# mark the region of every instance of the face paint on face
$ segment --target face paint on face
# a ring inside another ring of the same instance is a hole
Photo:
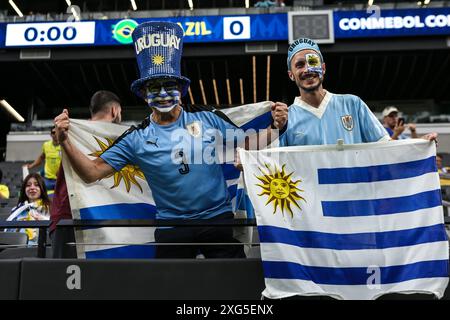
[[[169,112],[175,107],[179,104],[180,98],[180,92],[178,89],[178,85],[176,81],[157,81],[149,84],[146,89],[147,97],[147,102],[149,106],[156,109],[161,112]]]
[[[318,54],[307,54],[305,55],[307,70],[309,72],[313,72],[318,74],[320,78],[322,78],[323,72],[322,66],[321,64],[321,60]]]

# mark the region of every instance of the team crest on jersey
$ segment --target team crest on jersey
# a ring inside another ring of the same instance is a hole
[[[200,137],[202,132],[201,131],[201,126],[199,122],[196,121],[186,125],[186,128],[189,134],[194,137],[196,138]]]
[[[349,131],[353,130],[354,124],[353,119],[351,115],[346,115],[341,117],[341,121],[344,128]]]

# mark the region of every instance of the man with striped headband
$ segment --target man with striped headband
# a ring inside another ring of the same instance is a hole
[[[280,137],[280,146],[336,144],[338,139],[343,139],[345,144],[373,142],[391,139],[380,122],[363,101],[358,96],[347,94],[335,94],[323,89],[323,82],[326,75],[326,66],[321,52],[318,45],[312,40],[307,38],[299,38],[289,46],[287,60],[288,76],[297,85],[300,94],[289,108],[287,129]],[[435,140],[438,135],[433,133],[422,137],[428,140]]]

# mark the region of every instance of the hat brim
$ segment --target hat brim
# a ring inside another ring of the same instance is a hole
[[[165,74],[153,74],[155,75],[148,76],[134,81],[131,86],[131,91],[139,97],[143,99],[146,99],[146,95],[143,89],[144,86],[147,81],[154,79],[175,79],[181,86],[181,95],[182,97],[186,95],[187,94],[190,83],[190,79],[187,78],[182,76],[178,76]]]

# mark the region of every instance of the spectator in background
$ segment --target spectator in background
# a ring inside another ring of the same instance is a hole
[[[442,163],[443,161],[443,155],[437,152],[436,157],[436,163],[439,175],[442,194],[443,201],[444,200],[449,201],[450,199],[450,168],[448,167],[444,167]],[[445,211],[449,209],[445,207]]]
[[[436,156],[436,163],[438,170],[439,173],[450,173],[450,168],[448,167],[443,167],[442,163],[443,159],[443,155],[441,153],[437,153]]]
[[[21,187],[20,194],[17,206],[12,209],[11,214],[7,219],[7,221],[26,221],[45,220],[49,220],[50,206],[50,202],[43,178],[37,173],[31,173],[25,178]],[[29,244],[37,244],[38,238],[38,229],[32,228],[26,229],[9,229],[5,231],[22,232],[27,234]]]
[[[285,5],[284,0],[277,0],[276,2],[276,6],[279,7],[285,7]]]
[[[0,168],[0,199],[9,199],[9,190],[8,186],[1,184],[2,180],[3,174],[2,170]]]
[[[52,139],[45,142],[42,147],[42,152],[39,156],[34,162],[27,165],[27,169],[32,169],[39,166],[45,162],[44,169],[44,179],[47,190],[54,190],[56,181],[56,175],[58,171],[61,161],[61,148],[56,138],[55,131],[53,127],[50,134]]]
[[[261,0],[263,1],[259,1],[253,6],[255,7],[264,8],[273,7],[275,6],[275,2],[268,0]]]
[[[51,224],[49,230],[49,235],[52,241],[53,258],[77,258],[75,247],[66,246],[65,244],[69,242],[75,242],[75,236],[72,228],[62,228],[55,232],[57,223],[62,219],[72,219],[72,215],[64,172],[63,166],[60,166],[57,177],[50,216]],[[113,93],[109,91],[97,91],[91,98],[89,109],[91,114],[91,121],[102,121],[116,123],[121,123],[121,103],[119,98]]]
[[[408,128],[411,134],[411,138],[419,138],[416,132],[416,128],[415,124],[406,124],[404,118],[398,117],[399,111],[395,106],[389,106],[384,109],[382,113],[383,121],[383,125],[386,129],[390,136],[392,140],[399,140],[408,138],[404,133],[405,129]]]
[[[443,159],[443,155],[439,153],[437,153],[436,156],[436,163],[438,171],[440,178],[441,186],[450,186],[450,168],[448,167],[444,167],[442,163]]]

